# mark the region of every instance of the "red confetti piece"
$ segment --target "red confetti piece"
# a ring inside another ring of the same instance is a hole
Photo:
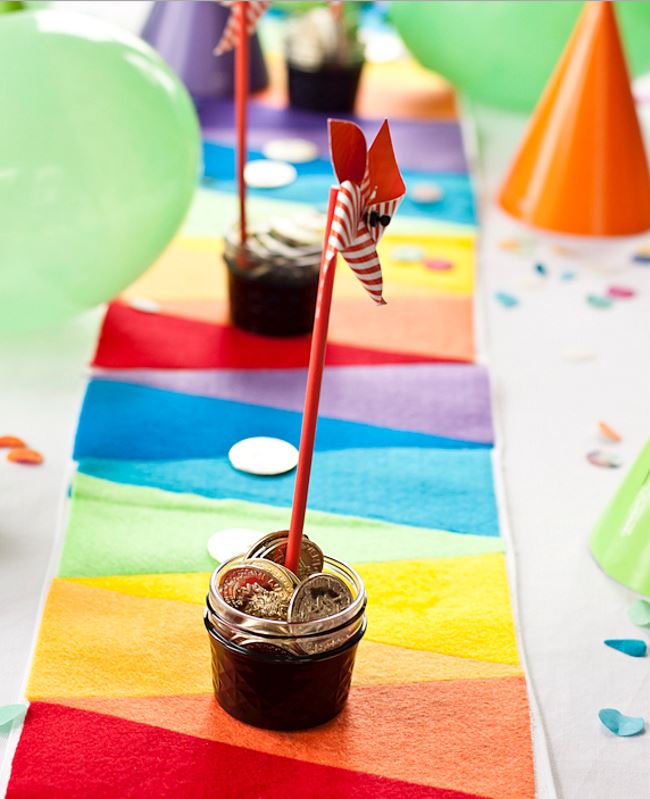
[[[629,287],[617,285],[612,285],[608,287],[607,292],[608,296],[618,299],[626,299],[634,297],[636,295],[636,291]]]
[[[23,440],[14,436],[6,435],[4,436],[0,436],[0,448],[25,448],[26,444]]]
[[[10,450],[7,455],[7,460],[14,463],[30,465],[40,465],[44,460],[43,455],[36,451],[25,447],[18,447]]]
[[[424,264],[427,269],[434,271],[448,271],[453,269],[453,263],[449,261],[441,259],[429,258],[424,261]]]

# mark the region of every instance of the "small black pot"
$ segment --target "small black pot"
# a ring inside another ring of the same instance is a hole
[[[236,326],[243,330],[261,335],[280,337],[300,336],[311,333],[314,319],[319,276],[319,261],[315,260],[313,264],[293,269],[286,265],[273,260],[261,261],[243,248],[231,250],[227,247],[223,257],[227,267],[230,310],[231,319]]]
[[[352,112],[354,108],[362,69],[363,62],[347,66],[325,65],[316,70],[303,69],[288,62],[288,79],[289,101],[293,108],[327,113],[338,112]]]

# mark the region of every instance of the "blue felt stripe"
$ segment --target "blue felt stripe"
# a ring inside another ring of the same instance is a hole
[[[424,172],[403,169],[402,173],[407,187],[418,182],[434,182],[443,190],[443,197],[438,203],[425,205],[412,202],[407,194],[399,209],[400,217],[409,216],[435,220],[441,220],[471,225],[477,223],[470,177],[462,173]],[[296,165],[298,180],[288,186],[274,189],[250,189],[251,193],[272,199],[315,204],[315,198],[327,198],[329,189],[334,179],[332,168],[329,161],[319,159],[312,162]],[[235,178],[235,162],[234,147],[210,142],[203,142],[204,175],[215,183],[213,187],[220,191],[236,193],[237,189]],[[262,152],[250,151],[249,160],[263,158]]]
[[[371,518],[415,526],[491,536],[499,535],[490,456],[488,450],[388,449],[351,449],[344,452],[315,452],[309,495],[309,507],[316,510]],[[83,473],[111,481],[220,498],[236,498],[283,507],[291,507],[295,474],[272,477],[258,477],[236,472],[223,457],[210,460],[165,461],[83,460],[79,468]]]
[[[132,460],[193,459],[224,456],[235,442],[250,436],[270,436],[282,438],[299,446],[302,413],[226,400],[190,395],[110,380],[92,380],[88,387],[78,426],[74,457],[78,460],[89,457]],[[432,448],[485,448],[489,445],[329,418],[319,418],[316,441],[316,450],[340,450],[350,448],[415,447]]]

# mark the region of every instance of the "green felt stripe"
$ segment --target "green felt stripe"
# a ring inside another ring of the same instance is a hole
[[[183,235],[198,237],[213,237],[217,235],[223,235],[232,224],[236,216],[236,196],[230,193],[199,189],[183,226]],[[441,220],[432,220],[424,218],[401,216],[397,214],[390,227],[391,233],[398,233],[432,235],[455,235],[471,233],[476,229],[472,226]],[[302,203],[252,196],[247,199],[247,213],[253,225],[257,222],[266,224],[272,217],[285,217],[305,212],[308,207]]]
[[[220,528],[246,527],[267,532],[288,527],[290,510],[237,500],[211,500],[196,496],[115,483],[79,474],[75,479],[70,517],[59,573],[62,577],[208,571],[215,565],[205,549],[208,538]],[[498,538],[445,532],[319,512],[308,512],[306,530],[326,553],[348,562],[366,562],[436,558],[479,554],[504,550],[503,541]]]

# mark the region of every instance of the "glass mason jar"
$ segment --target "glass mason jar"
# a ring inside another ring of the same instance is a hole
[[[323,572],[341,578],[350,588],[353,599],[348,607],[329,617],[298,623],[253,617],[234,608],[225,602],[219,590],[220,582],[231,567],[240,563],[244,557],[239,556],[222,564],[211,577],[204,622],[210,637],[213,683],[216,699],[226,712],[243,722],[269,729],[288,730],[312,727],[330,720],[340,712],[347,701],[357,646],[366,629],[366,592],[360,576],[350,567],[330,557],[325,556]]]
[[[233,240],[232,236],[227,237],[224,244],[224,260],[227,267],[231,319],[237,327],[257,334],[282,337],[302,335],[312,332],[319,276],[321,248],[293,246],[276,239],[270,234],[252,232],[244,246]]]

